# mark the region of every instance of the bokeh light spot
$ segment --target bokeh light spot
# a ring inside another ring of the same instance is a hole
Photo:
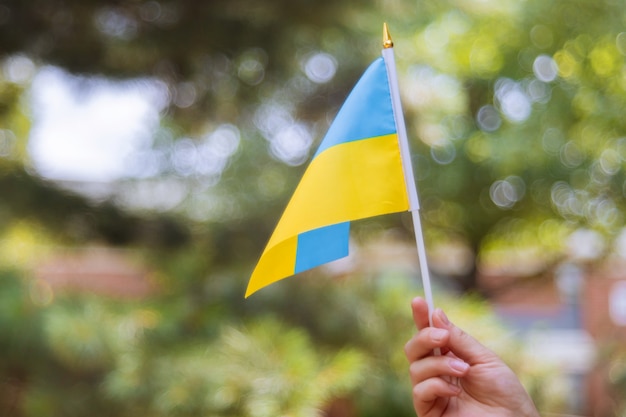
[[[194,172],[194,169],[198,159],[198,152],[195,144],[193,140],[188,138],[184,138],[177,141],[174,146],[171,156],[171,161],[175,170],[179,175],[188,176]]]
[[[618,58],[613,44],[600,44],[593,49],[589,55],[591,62],[592,69],[598,76],[605,77],[613,75],[619,67]]]
[[[561,162],[566,166],[570,168],[574,168],[578,166],[582,163],[584,159],[584,155],[576,143],[572,141],[569,141],[561,147],[560,156]]]
[[[456,154],[456,148],[450,141],[446,141],[436,146],[431,147],[430,153],[432,158],[439,164],[446,165],[454,161]]]
[[[129,39],[135,36],[138,30],[138,24],[132,17],[120,9],[116,8],[105,7],[97,12],[95,18],[95,25],[100,32],[110,37],[124,39]]]
[[[563,135],[562,131],[556,128],[547,128],[542,137],[542,146],[545,151],[551,154],[558,154],[565,141]]]
[[[626,32],[620,32],[616,37],[616,46],[622,55],[626,55]]]
[[[550,99],[552,94],[552,90],[549,84],[546,83],[537,79],[528,82],[525,89],[530,99],[534,102],[543,103],[547,103]]]
[[[332,55],[325,53],[316,53],[306,57],[303,65],[306,76],[313,82],[320,84],[329,82],[335,75],[337,68],[337,64],[336,60]]]
[[[140,8],[140,17],[145,21],[150,22],[154,22],[158,20],[162,13],[162,9],[161,4],[157,1],[152,0],[142,4]]]
[[[477,115],[476,120],[479,127],[484,131],[488,132],[492,132],[498,129],[501,125],[501,119],[498,111],[493,106],[489,105],[485,105],[480,108]]]
[[[579,63],[577,59],[570,53],[564,50],[561,50],[554,55],[554,60],[557,66],[559,75],[564,78],[569,78],[575,76],[579,71]]]
[[[533,64],[533,70],[535,77],[541,81],[546,82],[550,82],[554,80],[557,76],[558,72],[558,67],[554,59],[546,55],[539,55],[535,60]]]
[[[18,84],[25,84],[31,81],[36,72],[36,67],[31,59],[24,55],[16,55],[6,58],[3,64],[3,73],[5,78],[10,82]]]
[[[284,127],[272,138],[270,147],[272,155],[289,165],[300,165],[306,162],[313,139],[311,134],[307,128],[302,124],[298,123],[294,123]]]
[[[16,144],[17,140],[15,134],[10,130],[4,129],[0,129],[0,157],[8,158],[13,156],[16,148]]]
[[[513,122],[521,122],[527,119],[530,115],[532,109],[531,106],[531,102],[528,96],[522,88],[520,84],[512,80],[505,78],[501,78],[496,82],[495,89],[495,100],[498,104],[500,109],[507,119]]]
[[[258,85],[265,79],[265,68],[267,61],[267,54],[262,48],[253,48],[246,51],[240,56],[237,71],[238,77],[245,83],[252,86]]]
[[[197,92],[195,87],[193,83],[189,82],[185,82],[178,84],[173,95],[173,102],[177,107],[182,108],[186,108],[190,107],[195,103],[197,96]]]
[[[601,168],[606,175],[615,175],[620,171],[622,162],[619,154],[616,150],[608,148],[608,149],[603,150],[599,160]]]
[[[500,208],[507,209],[513,207],[513,205],[524,197],[526,189],[525,182],[520,177],[514,176],[510,176],[503,180],[499,180],[493,183],[490,188],[490,196],[492,201]]]
[[[530,37],[533,44],[539,48],[543,49],[547,48],[551,46],[553,42],[553,35],[551,30],[547,26],[539,24],[533,27],[530,32]]]

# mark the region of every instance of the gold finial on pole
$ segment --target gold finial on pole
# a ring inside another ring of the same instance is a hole
[[[393,46],[393,42],[389,33],[388,26],[386,22],[384,22],[383,31],[383,48],[385,49],[392,48]]]

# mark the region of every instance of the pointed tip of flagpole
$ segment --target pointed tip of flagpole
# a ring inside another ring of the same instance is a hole
[[[390,35],[388,28],[388,26],[386,22],[384,22],[383,27],[383,48],[385,49],[392,48],[393,46],[393,42]]]

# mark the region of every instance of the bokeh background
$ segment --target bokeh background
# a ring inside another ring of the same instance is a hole
[[[544,415],[626,416],[626,175],[626,9],[620,0],[360,0],[0,0],[0,416],[77,416],[408,417],[413,415],[403,345],[414,333],[409,307],[411,297],[422,294],[410,215],[396,214],[355,223],[350,257],[270,286],[244,301],[246,281],[297,182],[339,106],[366,66],[380,54],[383,21],[391,27],[436,300],[456,322],[502,355],[518,373]]]

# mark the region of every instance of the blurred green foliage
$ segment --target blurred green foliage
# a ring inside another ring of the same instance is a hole
[[[0,275],[0,322],[7,330],[0,341],[3,354],[0,363],[4,393],[1,404],[3,415],[37,416],[56,415],[130,416],[138,413],[154,416],[273,416],[278,415],[315,416],[335,401],[346,399],[361,416],[380,415],[413,416],[403,345],[412,333],[412,322],[407,312],[410,299],[419,289],[409,276],[397,273],[341,282],[311,276],[299,283],[290,283],[259,298],[238,315],[222,312],[207,314],[197,330],[185,332],[190,311],[180,308],[180,297],[164,297],[147,301],[123,302],[92,295],[55,295],[53,300],[43,304],[32,281],[6,268]],[[486,340],[514,366],[520,366],[522,361],[514,339],[507,335],[482,302],[472,299],[450,299],[441,296],[438,302],[463,326],[481,339]],[[541,378],[520,369],[520,375],[534,378],[535,389],[541,390]],[[296,298],[288,306],[286,292]],[[11,397],[10,386],[20,390]]]
[[[114,244],[152,244],[180,245],[202,235],[216,251],[215,261],[227,266],[235,260],[250,265],[263,246],[309,155],[355,80],[380,47],[381,20],[389,21],[395,39],[399,73],[429,247],[461,241],[485,262],[510,263],[494,246],[513,241],[517,248],[540,255],[547,266],[564,255],[566,236],[578,228],[591,228],[605,237],[607,253],[624,224],[624,124],[621,114],[626,96],[623,72],[626,37],[622,31],[623,9],[612,0],[548,3],[541,1],[391,1],[367,3],[290,1],[267,2],[219,1],[199,4],[191,0],[170,2],[94,0],[78,3],[3,2],[0,29],[0,53],[4,58],[4,75],[0,97],[4,189],[15,197],[2,203],[5,222],[31,215],[69,240],[101,239]],[[30,175],[35,170],[26,153],[31,112],[24,100],[33,72],[50,63],[73,73],[78,94],[88,94],[91,75],[159,81],[166,86],[166,108],[153,138],[154,153],[163,156],[160,169],[151,179],[130,177],[115,184],[116,190],[107,201],[81,201]],[[197,155],[212,141],[231,147],[228,157],[214,167],[193,167],[176,155]],[[160,190],[185,197],[164,213],[146,190]],[[476,288],[476,267],[456,273],[464,289]],[[122,202],[144,194],[140,207],[157,207],[147,211]],[[410,235],[410,228],[397,216],[389,220]],[[43,198],[50,203],[47,211],[30,210]],[[197,233],[190,239],[185,229],[190,224]],[[73,227],[55,220],[63,215]]]
[[[243,301],[245,281],[318,140],[362,70],[379,52],[383,19],[391,25],[429,250],[449,253],[450,245],[459,243],[470,252],[470,263],[450,273],[463,290],[480,290],[476,272],[484,265],[519,265],[539,259],[544,269],[567,254],[567,237],[580,227],[594,230],[605,239],[603,256],[611,252],[625,222],[626,96],[626,10],[619,1],[397,0],[351,2],[335,0],[224,0],[205,2],[194,0],[70,0],[40,1],[0,0],[0,407],[0,415],[29,416],[65,415],[236,416],[317,415],[343,400],[356,416],[411,416],[410,390],[401,346],[413,332],[409,314],[410,295],[421,293],[410,276],[391,270],[331,280],[322,269],[279,284]],[[52,64],[70,73],[78,95],[87,94],[95,76],[112,80],[157,81],[165,86],[166,103],[151,147],[165,158],[160,170],[150,178],[129,176],[113,184],[113,194],[95,198],[71,191],[40,176],[27,150],[35,114],[29,102],[34,74]],[[161,293],[141,301],[125,302],[94,295],[57,293],[32,273],[36,263],[59,248],[94,244],[126,247],[155,273]],[[563,412],[562,398],[547,388],[549,369],[535,369],[524,360],[513,337],[504,332],[482,300],[441,296],[438,301],[458,323],[502,354],[520,374],[543,411]],[[208,174],[176,163],[176,153],[217,142],[229,156]],[[363,243],[383,229],[411,237],[409,218],[399,215],[356,224],[356,242]],[[124,202],[152,187],[167,195],[183,191],[181,202],[163,210],[147,196],[139,207]],[[607,364],[616,401],[610,412],[624,409],[623,358]]]

